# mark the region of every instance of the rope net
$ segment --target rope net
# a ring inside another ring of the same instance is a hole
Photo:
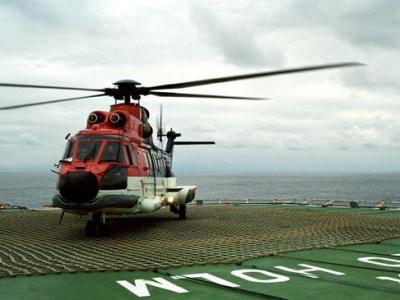
[[[112,220],[112,236],[104,238],[87,238],[84,233],[85,224],[88,219],[66,214],[61,225],[57,224],[61,214],[53,211],[34,211],[0,212],[0,277],[10,277],[24,275],[117,270],[144,270],[198,264],[235,263],[252,258],[305,249],[329,247],[352,244],[377,242],[386,239],[400,236],[400,218],[387,218],[364,215],[300,209],[261,207],[244,207],[229,205],[193,206],[189,208],[188,221],[179,221],[166,209],[156,213],[129,218]]]

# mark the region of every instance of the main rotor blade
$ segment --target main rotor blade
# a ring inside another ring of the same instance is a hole
[[[0,107],[0,110],[5,110],[16,109],[25,107],[42,105],[60,102],[63,102],[77,100],[81,99],[92,98],[96,97],[105,96],[105,94],[96,94],[98,95],[94,95],[79,97],[68,98],[55,100],[46,101],[33,103],[28,103],[19,105],[15,105],[11,106]]]
[[[211,145],[216,144],[215,141],[178,141],[174,142],[174,145]]]
[[[3,87],[12,87],[27,88],[31,88],[50,89],[55,89],[70,90],[89,91],[96,91],[102,92],[106,91],[103,89],[99,89],[81,88],[73,87],[57,86],[37,85],[20,84],[6,83],[0,83],[0,86]]]
[[[319,65],[302,67],[298,68],[285,69],[272,71],[255,73],[233,76],[216,78],[184,82],[154,86],[145,88],[149,90],[170,89],[184,88],[212,84],[226,82],[231,81],[248,79],[260,77],[274,76],[277,75],[295,73],[311,71],[326,69],[359,66],[365,65],[360,63],[354,62],[345,62],[347,63],[342,63]]]
[[[198,98],[211,98],[226,99],[247,100],[267,100],[268,98],[245,97],[230,96],[216,95],[193,94],[183,93],[163,92],[156,92],[150,91],[149,94],[157,96],[166,97],[177,97]]]
[[[160,125],[161,133],[162,135],[163,123],[163,107],[161,103],[160,106]]]

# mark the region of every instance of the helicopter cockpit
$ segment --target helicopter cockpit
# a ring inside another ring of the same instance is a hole
[[[68,142],[61,162],[84,161],[83,162],[89,161],[108,162],[126,163],[126,159],[123,150],[122,152],[121,140],[119,136],[110,135],[106,136],[98,135],[77,135],[70,139]]]
[[[98,185],[97,190],[108,190],[125,189],[127,186],[127,166],[138,168],[131,160],[131,155],[128,153],[122,137],[118,135],[90,135],[78,134],[68,140],[64,155],[60,163],[68,165],[69,172],[66,173],[65,178],[60,179],[59,189],[64,198],[69,198],[80,197],[78,191],[86,188],[82,186],[94,176],[97,177]],[[79,181],[82,185],[72,184],[75,177],[79,177]],[[95,193],[93,187],[93,193],[90,193],[91,198]]]

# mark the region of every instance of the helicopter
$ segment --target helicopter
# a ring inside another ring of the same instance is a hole
[[[101,92],[92,95],[0,107],[0,110],[7,110],[108,96],[114,98],[115,102],[108,111],[94,111],[89,114],[86,123],[86,127],[75,134],[66,136],[67,143],[63,156],[56,165],[58,177],[57,189],[53,199],[53,206],[62,209],[60,224],[65,212],[89,217],[85,229],[86,236],[107,236],[111,233],[110,217],[154,212],[167,207],[182,220],[187,219],[187,204],[194,200],[196,192],[196,185],[186,186],[177,185],[177,180],[172,170],[172,166],[174,147],[181,145],[204,145],[215,144],[215,141],[176,141],[182,135],[171,129],[167,132],[163,132],[162,106],[157,121],[157,130],[155,134],[149,122],[150,112],[140,104],[141,97],[150,95],[159,97],[204,98],[260,101],[268,98],[183,93],[164,91],[254,78],[338,68],[361,66],[363,64],[355,62],[345,62],[263,72],[151,86],[143,86],[135,80],[120,80],[114,83],[114,87],[101,89],[60,86],[7,83],[0,83],[0,87],[50,89],[96,92]],[[164,149],[155,145],[153,137],[154,135],[162,145],[163,138],[168,139]]]

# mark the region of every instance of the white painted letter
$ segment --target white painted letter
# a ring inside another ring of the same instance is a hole
[[[117,281],[118,284],[124,287],[134,294],[139,297],[144,297],[151,296],[146,286],[148,285],[152,286],[171,291],[177,293],[187,293],[188,291],[160,277],[156,277],[151,280],[138,279],[134,281],[134,285],[127,281],[123,280]]]
[[[199,273],[195,274],[191,274],[175,276],[170,277],[174,279],[179,279],[194,278],[194,279],[198,278],[206,280],[210,282],[217,283],[215,284],[231,287],[240,287],[240,285],[227,281],[221,278],[208,273]]]
[[[314,272],[316,271],[329,273],[335,275],[345,275],[345,273],[335,271],[324,268],[319,267],[306,264],[298,264],[299,266],[307,268],[305,269],[298,270],[282,266],[275,266],[275,268],[280,269],[285,271],[290,272],[301,274],[308,277],[314,278],[318,278],[318,275],[310,273],[310,272]]]
[[[396,259],[385,258],[381,257],[360,257],[362,258],[358,258],[358,261],[369,263],[382,266],[391,267],[400,267],[400,260]]]
[[[259,283],[271,283],[284,282],[290,280],[290,278],[285,276],[269,272],[264,270],[252,269],[244,269],[240,270],[235,270],[231,272],[231,274],[247,281]],[[248,273],[252,273],[261,274],[265,276],[271,277],[273,278],[265,279],[260,279],[247,275]]]
[[[384,280],[392,281],[396,282],[400,284],[400,279],[395,278],[391,277],[385,277],[379,276],[381,277],[376,277],[377,279]],[[399,276],[400,278],[400,273]]]

